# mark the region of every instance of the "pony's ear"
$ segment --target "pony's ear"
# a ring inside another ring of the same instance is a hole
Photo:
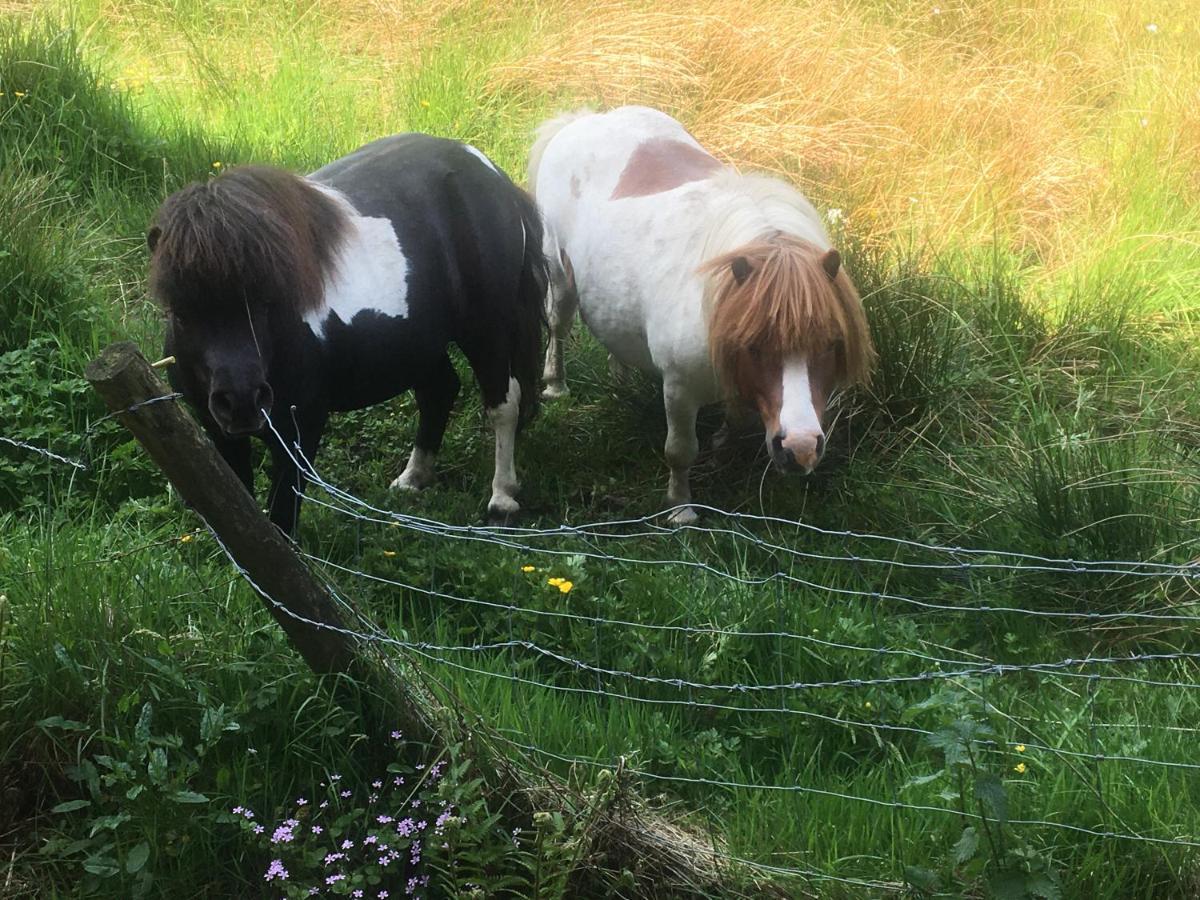
[[[745,283],[751,273],[752,268],[748,260],[743,256],[736,256],[730,264],[730,271],[735,281],[739,286]]]
[[[841,262],[840,255],[836,249],[829,249],[821,258],[821,265],[830,280],[835,279],[841,266]]]
[[[830,249],[821,257],[821,265],[830,280],[836,279],[841,264],[840,255],[836,249]]]
[[[161,236],[161,228],[156,225],[150,228],[146,237],[147,245],[151,253],[153,253],[158,243]]]

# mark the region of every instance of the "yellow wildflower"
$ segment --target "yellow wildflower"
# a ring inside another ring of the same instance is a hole
[[[1028,768],[1024,762],[1020,762],[1014,767],[1014,771],[1020,774],[1024,774]]]
[[[1017,744],[1015,747],[1016,752],[1020,753],[1024,753],[1026,750],[1026,746],[1023,744]]]
[[[869,710],[873,708],[872,704],[869,700],[864,703],[864,707]]]
[[[390,558],[396,556],[396,551],[384,550],[383,555]]]
[[[190,543],[193,539],[193,535],[189,534],[183,534],[179,539],[179,543]]]
[[[531,565],[526,565],[521,567],[521,571],[527,573],[535,571],[535,567]]]
[[[560,579],[557,586],[561,593],[566,594],[570,592],[573,588],[573,584],[570,580]]]
[[[426,108],[430,108],[430,102],[426,100],[420,100],[419,103],[421,107]]]
[[[212,168],[217,169],[221,169],[223,164],[220,160],[212,162]]]
[[[549,585],[559,587],[564,581],[564,579],[559,577],[552,577],[547,579],[547,584]]]
[[[26,92],[22,91],[14,91],[14,96],[19,97],[24,97],[26,96]]]

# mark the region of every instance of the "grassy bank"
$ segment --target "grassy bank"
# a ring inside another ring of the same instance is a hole
[[[1,435],[62,454],[86,469],[0,444],[0,823],[9,893],[19,896],[241,896],[258,889],[271,856],[226,814],[236,804],[281,817],[334,772],[364,794],[383,763],[355,717],[299,666],[254,598],[81,383],[82,364],[106,341],[131,336],[154,354],[161,326],[144,292],[143,227],[165,192],[241,161],[311,168],[382,133],[414,128],[467,139],[519,174],[532,125],[551,112],[576,103],[652,102],[678,114],[723,157],[793,177],[823,206],[843,209],[838,238],[868,306],[881,360],[872,388],[848,400],[823,467],[808,480],[767,473],[756,441],[702,458],[694,486],[701,501],[729,510],[920,541],[1075,559],[1191,561],[1198,502],[1193,294],[1197,284],[1197,38],[1183,3],[902,5],[876,3],[607,5],[586,14],[564,4],[260,2],[235,8],[147,1],[13,9],[0,38]],[[1193,725],[1197,709],[1192,580],[957,566],[965,557],[712,514],[704,531],[622,537],[527,538],[517,547],[433,537],[311,503],[301,541],[321,569],[397,640],[434,646],[431,668],[503,734],[588,788],[607,765],[738,857],[818,874],[785,882],[796,895],[871,896],[886,892],[820,875],[956,893],[1079,897],[1188,896],[1196,887],[1194,847],[1198,824]],[[661,401],[648,381],[613,382],[597,345],[577,333],[568,352],[572,399],[545,407],[520,444],[527,525],[638,517],[656,510],[663,486]],[[338,419],[318,462],[324,476],[373,506],[460,524],[480,521],[491,441],[473,397],[455,414],[436,490],[404,503],[386,492],[414,433],[411,397]],[[498,835],[482,811],[448,857],[431,861],[441,891],[453,895],[450,857],[492,888],[553,897],[575,834]],[[1173,659],[1029,671],[1030,664],[1153,653]],[[445,781],[457,804],[474,803],[466,774]],[[1019,667],[950,678],[985,662]],[[718,688],[777,684],[802,685],[782,692]]]

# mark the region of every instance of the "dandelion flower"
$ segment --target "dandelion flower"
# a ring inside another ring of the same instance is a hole
[[[1020,753],[1024,753],[1026,750],[1026,746],[1023,744],[1017,744],[1015,747],[1016,752]]]
[[[531,565],[526,565],[521,567],[521,571],[527,573],[535,571],[535,567]]]
[[[212,168],[219,169],[223,167],[223,163],[219,160],[212,163]]]
[[[1014,767],[1014,771],[1020,774],[1024,774],[1028,768],[1024,762],[1020,762]]]

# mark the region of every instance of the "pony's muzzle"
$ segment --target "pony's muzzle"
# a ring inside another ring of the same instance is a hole
[[[770,443],[772,461],[780,471],[794,471],[801,470],[806,474],[811,473],[819,463],[823,454],[825,443],[824,435],[819,432],[802,432],[794,433],[782,432],[773,436]]]
[[[255,434],[264,428],[273,403],[273,392],[269,384],[263,382],[251,388],[227,389],[212,389],[209,398],[209,410],[213,418],[227,436],[234,437]]]

